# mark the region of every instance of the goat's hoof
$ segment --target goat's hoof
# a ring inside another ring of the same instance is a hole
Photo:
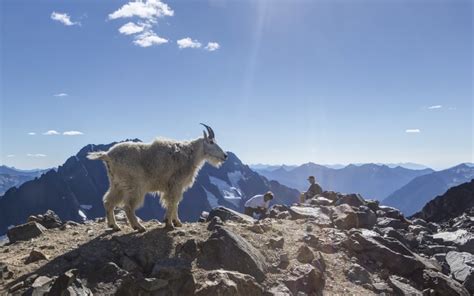
[[[174,228],[173,224],[169,223],[166,223],[164,229],[168,231],[170,231],[174,230]]]
[[[182,222],[179,220],[173,220],[173,223],[175,227],[182,227]]]
[[[146,230],[144,226],[140,225],[137,225],[133,227],[133,229],[138,231],[139,232],[145,232]]]
[[[108,227],[113,229],[111,230],[117,231],[121,231],[121,229],[118,225],[114,224],[116,225],[109,225]]]

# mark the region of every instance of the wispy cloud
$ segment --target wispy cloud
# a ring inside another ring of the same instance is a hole
[[[428,109],[432,110],[435,109],[440,109],[444,106],[440,105],[431,105],[433,106],[429,106]]]
[[[200,48],[202,44],[196,40],[192,40],[191,38],[187,37],[176,41],[180,49],[189,48]]]
[[[10,154],[5,157],[10,158],[12,158],[16,156],[14,154]]]
[[[406,129],[405,132],[408,133],[419,133],[422,131],[419,129]]]
[[[59,135],[60,133],[58,131],[54,130],[49,130],[45,132],[44,131],[43,135]]]
[[[168,40],[158,36],[153,32],[151,31],[147,31],[143,33],[138,35],[137,35],[133,43],[141,47],[149,47],[153,45],[158,45],[163,44],[168,42]]]
[[[32,136],[36,135],[36,132],[29,132],[28,135]]]
[[[138,25],[132,22],[129,22],[119,28],[119,31],[121,34],[128,35],[134,34],[142,32],[145,28],[145,25]]]
[[[208,43],[205,48],[206,50],[210,51],[214,51],[220,48],[220,47],[219,43],[215,42],[208,42]]]
[[[142,1],[136,0],[138,1],[132,1],[124,5],[120,8],[107,16],[113,20],[115,19],[137,17],[144,19],[151,22],[156,22],[156,19],[166,16],[173,16],[174,12],[167,4],[162,2],[158,0],[150,0]]]
[[[67,26],[80,25],[80,22],[72,22],[70,16],[66,13],[52,12],[51,16],[51,19],[59,22]]]
[[[67,131],[63,132],[63,135],[68,136],[73,136],[81,135],[85,134],[79,131],[74,131],[74,130],[72,131]]]
[[[58,94],[54,94],[53,96],[58,97],[65,97],[70,96],[66,93],[56,93]]]
[[[34,154],[28,153],[27,155],[28,157],[32,157],[39,158],[45,157],[48,155],[37,153],[38,154]]]

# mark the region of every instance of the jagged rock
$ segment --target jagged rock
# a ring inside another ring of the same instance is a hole
[[[196,257],[198,252],[198,245],[195,239],[190,239],[185,242],[186,243],[181,244],[176,247],[176,251],[175,253],[180,257],[191,259]]]
[[[302,239],[303,242],[307,245],[313,248],[318,248],[320,244],[320,242],[319,238],[312,234],[306,234]]]
[[[378,200],[374,200],[368,199],[370,200],[366,200],[366,206],[370,209],[375,213],[376,213],[378,209],[379,211],[380,202]]]
[[[298,265],[291,270],[287,278],[283,280],[283,281],[290,291],[295,294],[299,292],[303,292],[312,295],[321,295],[325,284],[325,279],[323,273],[311,265],[309,264],[304,264],[302,265]]]
[[[451,273],[454,279],[462,283],[465,288],[472,293],[474,293],[474,255],[466,252],[460,252],[452,251],[448,252],[445,259],[450,268]]]
[[[436,245],[426,245],[421,248],[420,247],[420,252],[429,256],[433,256],[434,254],[441,253],[447,253],[450,251],[454,251],[458,250],[456,248],[452,246]]]
[[[141,271],[141,267],[132,259],[129,257],[125,255],[121,257],[120,262],[121,267],[126,271],[131,272],[137,271]]]
[[[351,281],[358,285],[369,284],[371,283],[370,275],[367,270],[358,264],[353,263],[346,272],[346,275],[350,281]]]
[[[401,219],[389,218],[386,217],[382,218],[378,218],[377,221],[377,226],[380,228],[393,227],[391,228],[397,229],[401,229],[408,230],[408,228],[409,224],[405,221],[399,220]]]
[[[332,191],[324,191],[320,196],[324,197],[334,202],[335,201],[337,200],[340,194],[336,192]]]
[[[251,231],[255,233],[262,234],[265,232],[263,228],[262,229],[261,225],[257,224],[254,224],[250,226],[247,228]]]
[[[278,266],[281,268],[286,268],[289,264],[290,260],[289,258],[289,254],[285,252],[286,253],[281,253],[279,256],[279,261],[280,261]]]
[[[46,260],[50,259],[43,253],[37,250],[35,250],[33,249],[30,253],[26,260],[25,259],[25,264],[27,264],[35,262],[41,260]]]
[[[62,274],[57,278],[54,281],[49,292],[47,293],[50,295],[65,295],[70,286],[76,281],[77,273],[78,275],[78,270],[76,269],[71,269]],[[78,294],[81,295],[88,295],[86,294]],[[82,283],[79,282],[80,287]],[[80,289],[83,290],[85,289]]]
[[[304,245],[303,245],[298,249],[297,254],[297,260],[302,263],[311,263],[314,259],[315,257],[313,252],[308,246]]]
[[[229,220],[232,221],[243,223],[253,223],[257,220],[249,216],[235,211],[231,209],[225,207],[219,206],[220,207],[213,208],[209,213],[208,218],[207,216],[207,221],[211,221],[213,217],[218,217],[224,222]]]
[[[268,241],[268,246],[273,249],[275,249],[279,248],[279,249],[283,248],[284,244],[284,238],[282,237],[278,237],[280,238],[270,238],[269,243]]]
[[[375,225],[377,221],[377,217],[375,213],[369,207],[365,206],[360,206],[356,212],[358,221],[358,227],[363,228],[372,229],[374,225]]]
[[[385,217],[395,219],[401,219],[403,218],[403,214],[397,209],[392,207],[386,206],[379,206],[379,208],[377,212],[377,215],[381,217]]]
[[[333,201],[327,198],[320,196],[319,196],[311,198],[308,202],[309,204],[319,206],[328,206],[332,204],[333,202]]]
[[[116,264],[113,262],[108,262],[98,271],[98,275],[100,280],[104,282],[113,282],[121,278],[125,277],[128,273],[128,272],[122,269]]]
[[[207,228],[210,231],[214,230],[216,226],[220,226],[223,225],[223,221],[222,220],[219,216],[214,216],[210,221]]]
[[[460,229],[453,232],[440,232],[433,235],[433,239],[438,242],[444,245],[453,245],[457,247],[461,251],[470,253],[474,255],[474,233],[471,233],[464,229]]]
[[[360,194],[348,194],[346,195],[340,195],[335,202],[335,205],[347,204],[354,207],[358,207],[363,205],[367,205],[365,201]]]
[[[408,231],[417,235],[421,233],[422,232],[430,233],[431,234],[432,232],[430,228],[419,225],[409,225],[408,230]]]
[[[196,291],[195,295],[202,296],[212,295],[219,296],[229,296],[252,295],[258,296],[259,295],[263,295],[263,288],[255,280],[255,278],[249,275],[232,271],[218,270],[211,271],[206,274],[205,280]]]
[[[160,260],[154,265],[151,275],[156,278],[168,281],[169,283],[167,286],[168,291],[173,295],[190,295],[194,294],[196,287],[196,283],[194,277],[192,273],[190,264],[186,263],[182,260],[170,259],[166,259]]]
[[[61,227],[62,223],[62,221],[59,217],[54,211],[50,210],[49,209],[46,213],[38,215],[33,215],[28,218],[27,222],[36,222],[40,224],[46,228],[49,229]]]
[[[53,280],[52,278],[45,276],[40,276],[35,279],[35,280],[31,286],[30,290],[31,295],[46,295],[49,291],[51,287]]]
[[[387,293],[388,295],[392,295],[393,293],[393,289],[387,284],[383,282],[372,283],[372,288],[375,292],[380,293]]]
[[[354,228],[358,226],[358,219],[356,214],[352,207],[346,204],[342,204],[333,208],[332,215],[332,219],[335,226],[341,229],[349,229]]]
[[[217,265],[229,270],[233,270],[252,275],[260,282],[264,280],[267,267],[263,256],[259,251],[243,238],[239,235],[223,227],[219,227],[214,232],[202,246],[202,252],[207,259]]]
[[[406,279],[396,276],[390,276],[388,280],[389,283],[393,289],[396,294],[396,295],[411,296],[422,296],[423,294],[422,292],[413,287],[408,283]]]
[[[316,224],[323,227],[330,227],[332,224],[330,217],[320,207],[298,206],[291,206],[289,211],[291,215],[292,219],[310,219]]]
[[[425,268],[425,264],[416,258],[408,249],[404,248],[402,244],[397,241],[390,241],[386,238],[383,238],[373,231],[365,230],[360,231],[352,231],[352,232],[348,240],[346,240],[345,244],[348,248],[361,256],[367,257],[379,263],[384,267],[396,274],[404,276],[409,276],[415,271]]]
[[[321,252],[318,251],[315,255],[315,259],[310,263],[317,268],[322,272],[325,272],[326,270],[326,262]]]
[[[437,292],[437,295],[456,296],[466,296],[471,295],[461,284],[454,280],[439,272],[433,271],[434,270],[425,269],[423,272],[423,287],[433,289]]]
[[[36,222],[27,222],[29,223],[22,224],[14,227],[8,230],[7,235],[11,243],[18,241],[26,241],[39,236],[47,229],[40,224]]]
[[[5,263],[1,262],[0,263],[0,284],[3,280],[8,279],[9,279],[13,276],[13,272],[9,270],[8,266]]]

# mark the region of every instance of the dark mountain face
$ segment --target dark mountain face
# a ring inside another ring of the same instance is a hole
[[[427,221],[434,222],[444,222],[450,219],[455,218],[463,214],[467,210],[474,207],[474,178],[471,181],[451,188],[444,194],[436,197],[425,205],[420,212],[416,213],[413,217],[421,218]]]
[[[455,167],[425,175],[416,178],[398,190],[393,193],[382,202],[385,204],[400,209],[405,215],[409,216],[422,209],[424,205],[435,197],[444,193],[450,188],[469,181],[474,178],[474,167],[471,167],[465,164],[462,164]]]
[[[24,170],[20,170],[2,165],[0,168],[0,196],[4,194],[9,188],[13,187],[17,187],[25,182],[33,179],[40,176],[49,170],[30,170],[26,171]]]
[[[277,181],[287,186],[301,190],[306,190],[310,186],[306,178],[310,175],[314,175],[323,189],[349,193],[359,193],[368,198],[382,200],[394,191],[411,181],[413,178],[433,172],[431,169],[417,170],[412,170],[400,167],[390,168],[384,165],[368,164],[360,165],[349,165],[340,169],[334,169],[312,163],[307,163],[296,168],[289,170],[281,168],[273,171],[260,171],[260,173],[269,179]]]
[[[61,166],[56,171],[52,170],[38,178],[25,183],[18,188],[10,188],[0,200],[0,233],[4,233],[8,226],[24,223],[29,215],[42,213],[51,208],[64,220],[80,221],[104,216],[104,211],[102,203],[102,196],[108,188],[108,180],[104,164],[100,161],[93,161],[86,158],[87,153],[94,151],[106,151],[116,143],[106,145],[89,145],[81,149],[76,155],[71,157]],[[269,181],[245,165],[233,154],[229,153],[229,159],[218,169],[206,164],[201,170],[193,187],[186,192],[179,208],[180,218],[184,221],[197,221],[202,211],[209,211],[214,207],[220,205],[241,211],[246,200],[254,195],[271,190],[276,194],[275,202],[289,204],[297,200],[299,192],[273,181]],[[157,197],[146,196],[144,206],[136,212],[143,220],[156,219],[162,219],[164,211],[160,206]]]

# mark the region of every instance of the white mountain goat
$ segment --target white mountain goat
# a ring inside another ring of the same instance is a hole
[[[184,142],[157,139],[151,143],[124,142],[115,145],[106,152],[90,152],[87,157],[92,160],[99,159],[104,161],[107,169],[110,186],[103,198],[108,226],[116,230],[121,230],[115,221],[114,210],[115,206],[123,206],[128,219],[133,228],[141,232],[145,231],[144,225],[140,224],[135,214],[135,210],[143,205],[145,194],[151,192],[159,194],[161,205],[166,209],[165,220],[167,228],[179,227],[182,225],[178,215],[178,206],[185,191],[192,186],[199,171],[206,161],[218,168],[227,159],[227,154],[216,144],[213,130],[208,125],[202,124],[207,130],[208,134],[203,130],[204,137]]]

